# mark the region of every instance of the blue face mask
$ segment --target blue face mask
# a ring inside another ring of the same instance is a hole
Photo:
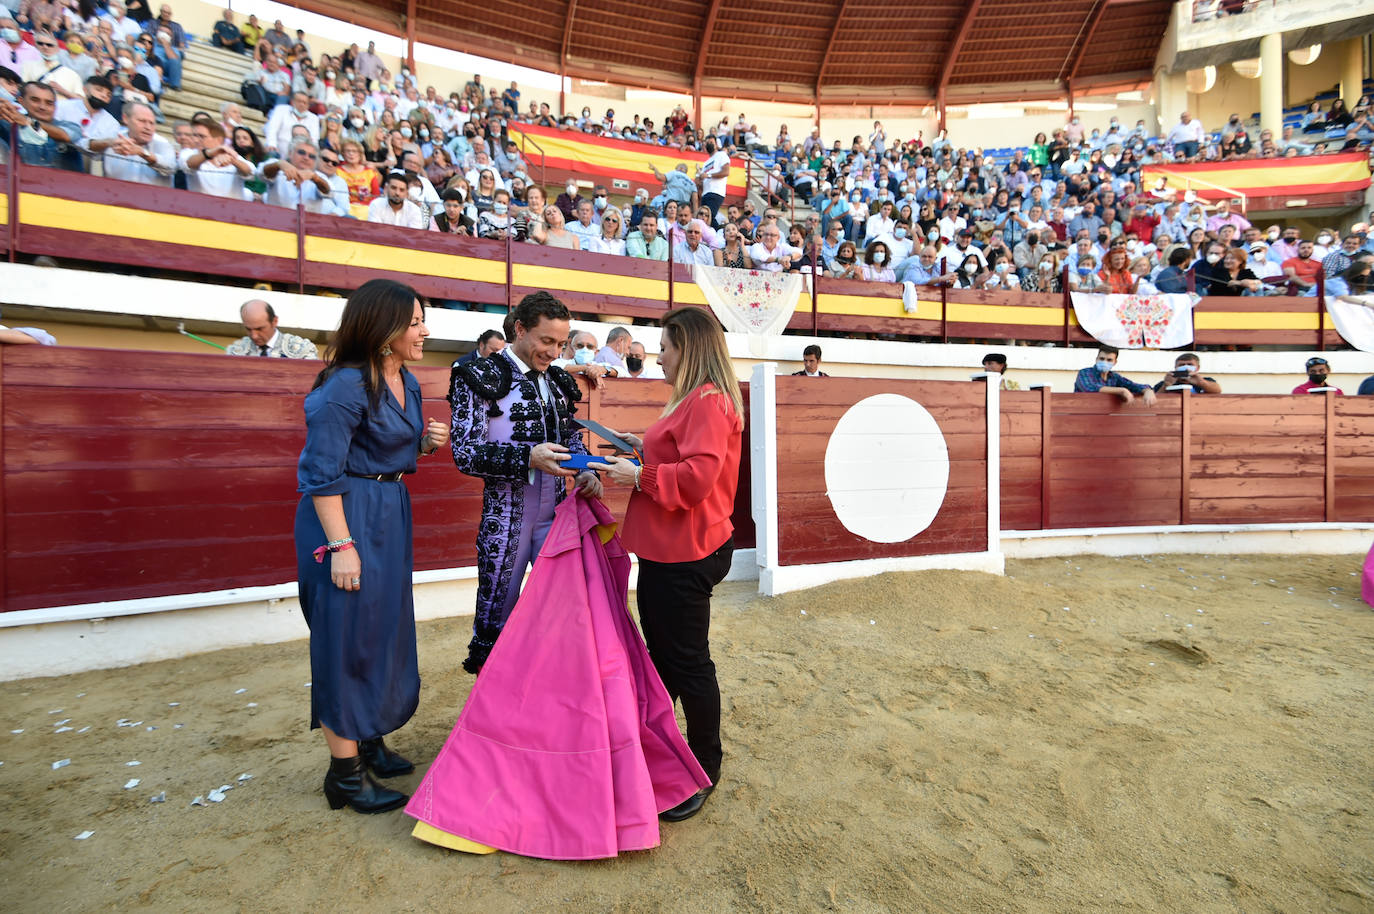
[[[1108,373],[1112,371],[1114,367],[1114,363],[1099,359],[1095,363],[1095,369],[1099,372],[1104,373]]]
[[[900,226],[895,229],[894,234],[897,239],[901,240],[907,238],[907,232],[905,228]]]
[[[581,348],[576,350],[574,357],[574,362],[578,365],[585,365],[589,364],[593,361],[595,354],[591,349]]]
[[[1086,277],[1091,273],[1091,267],[1081,266],[1077,268],[1078,275]]]

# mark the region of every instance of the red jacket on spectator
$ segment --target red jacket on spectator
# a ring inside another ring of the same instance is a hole
[[[1134,232],[1142,242],[1153,242],[1155,235],[1155,231],[1160,223],[1160,219],[1148,213],[1143,215],[1135,215],[1123,225],[1123,233],[1128,235]]]
[[[1062,222],[1047,221],[1047,225],[1055,235],[1058,241],[1063,242],[1067,241],[1068,237],[1068,231],[1066,223]]]

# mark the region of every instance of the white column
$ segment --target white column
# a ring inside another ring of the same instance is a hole
[[[1186,76],[1183,72],[1171,73],[1160,70],[1155,73],[1154,95],[1158,121],[1155,131],[1161,135],[1166,134],[1178,120],[1181,113],[1188,109],[1189,102],[1186,81]]]
[[[1363,93],[1363,39],[1358,37],[1347,40],[1340,45],[1341,63],[1341,71],[1340,93],[1348,109],[1352,109]]]
[[[1267,34],[1260,38],[1260,59],[1261,63],[1260,86],[1260,95],[1261,129],[1271,130],[1276,138],[1282,133],[1283,103],[1283,75],[1284,59],[1281,34]]]

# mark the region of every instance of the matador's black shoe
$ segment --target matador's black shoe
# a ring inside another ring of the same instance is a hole
[[[381,737],[375,739],[358,741],[360,755],[369,771],[377,777],[388,778],[412,773],[414,769],[413,763],[388,748]]]
[[[705,788],[692,795],[686,801],[659,814],[660,819],[670,822],[680,822],[692,817],[701,811],[707,799],[714,789],[714,785]]]
[[[331,809],[339,809],[346,805],[361,813],[380,813],[399,808],[407,802],[408,798],[406,794],[380,786],[370,776],[360,755],[349,758],[332,758],[329,771],[324,782],[324,792]]]

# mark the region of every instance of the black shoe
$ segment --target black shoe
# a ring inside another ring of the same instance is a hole
[[[349,758],[332,758],[329,771],[324,782],[324,792],[331,809],[340,809],[346,804],[361,813],[379,813],[399,808],[408,801],[407,795],[378,785],[368,773],[361,757],[356,756]]]
[[[699,791],[680,804],[659,814],[660,819],[670,822],[680,822],[692,817],[701,811],[707,799],[714,789],[714,784]]]
[[[386,747],[382,737],[359,741],[358,746],[360,755],[369,771],[377,777],[388,778],[412,773],[414,769],[413,763]]]

